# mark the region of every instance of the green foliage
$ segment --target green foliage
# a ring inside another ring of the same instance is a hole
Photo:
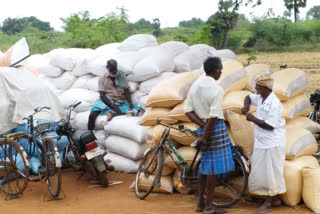
[[[191,38],[191,43],[194,44],[210,44],[212,42],[211,39],[211,32],[214,28],[215,27],[208,25],[210,24],[202,24],[200,29],[196,32],[193,38]]]
[[[250,65],[252,61],[256,61],[257,57],[256,58],[257,53],[255,52],[249,52],[248,54],[248,58],[246,59],[247,63],[247,65]]]
[[[200,26],[205,22],[199,18],[195,18],[195,17],[190,20],[182,21],[179,22],[179,27],[197,28],[198,28],[202,27]]]
[[[222,47],[222,48],[226,48],[227,47],[228,37],[228,32],[233,29],[236,25],[237,21],[239,17],[239,14],[237,13],[238,7],[234,5],[232,0],[228,0],[226,1],[220,0],[218,4],[218,6],[219,10],[207,20],[207,24],[208,24],[215,27],[211,30],[212,36],[213,45],[219,48]]]
[[[48,31],[53,30],[48,22],[44,22],[40,20],[33,16],[29,17],[17,18],[8,18],[3,21],[1,29],[3,32],[10,35],[18,33],[31,33],[39,31]]]
[[[314,6],[308,11],[306,15],[307,15],[307,19],[320,19],[320,5],[316,6]]]
[[[82,48],[86,47],[91,48],[95,48],[103,44],[122,41],[127,36],[122,32],[123,28],[127,25],[128,19],[125,8],[120,8],[118,13],[113,12],[109,13],[104,16],[97,19],[91,19],[88,11],[81,12],[74,14],[67,18],[61,18],[64,24],[63,28],[64,28],[66,32],[70,32],[72,36],[72,41],[69,42],[73,43],[76,47],[80,47]]]

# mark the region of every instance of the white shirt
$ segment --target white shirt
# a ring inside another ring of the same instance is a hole
[[[254,148],[261,149],[267,149],[279,146],[282,147],[286,147],[285,121],[282,115],[282,104],[278,99],[272,91],[262,104],[262,99],[261,95],[253,94],[249,95],[251,100],[251,105],[257,106],[256,117],[274,128],[273,130],[264,129],[255,124],[254,129]]]
[[[192,86],[189,92],[184,108],[184,112],[186,113],[194,111],[197,116],[203,121],[206,122],[210,118],[214,118],[216,117],[220,119],[224,119],[223,114],[222,107],[224,92],[223,88],[217,84],[214,78],[206,76],[205,77],[198,79]]]

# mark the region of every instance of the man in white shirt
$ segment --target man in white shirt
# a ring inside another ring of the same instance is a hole
[[[241,112],[246,115],[247,120],[254,123],[254,149],[251,160],[251,171],[249,177],[249,192],[258,195],[265,195],[267,198],[263,205],[257,209],[255,213],[262,214],[271,211],[272,207],[282,204],[278,196],[278,195],[286,192],[285,182],[283,177],[283,173],[285,158],[286,142],[285,127],[285,121],[282,115],[282,104],[272,91],[273,81],[270,77],[262,75],[256,79],[256,94],[249,95],[245,98],[244,107]],[[251,105],[257,106],[256,117],[249,113],[250,104]]]
[[[199,169],[200,173],[199,183],[198,200],[196,210],[198,212],[202,212],[206,214],[217,213],[222,213],[226,210],[214,207],[212,203],[216,184],[216,175],[226,173],[232,171],[234,168],[233,155],[233,148],[224,120],[222,106],[224,91],[216,82],[220,77],[222,73],[222,64],[220,58],[216,57],[209,57],[204,63],[204,68],[206,76],[196,81],[192,86],[189,92],[184,110],[185,113],[190,120],[204,129],[204,136],[199,140],[205,144],[202,150]],[[204,200],[204,196],[206,193],[206,200]]]

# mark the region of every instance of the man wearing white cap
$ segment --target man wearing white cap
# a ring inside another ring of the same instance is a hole
[[[273,81],[270,76],[260,75],[256,80],[256,94],[249,95],[245,98],[244,105],[241,112],[246,115],[247,120],[254,123],[254,148],[251,160],[251,171],[249,177],[249,192],[253,194],[267,196],[266,200],[263,205],[256,210],[255,213],[260,214],[269,212],[273,207],[281,204],[281,202],[278,195],[286,192],[286,188],[283,176],[284,163],[285,159],[285,148],[286,144],[285,125],[285,121],[282,115],[282,104],[272,91]],[[250,105],[257,106],[256,117],[249,113]]]

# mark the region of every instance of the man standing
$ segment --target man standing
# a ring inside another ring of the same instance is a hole
[[[198,200],[196,208],[196,212],[202,212],[206,214],[217,213],[222,213],[227,212],[223,209],[219,209],[212,204],[216,182],[216,176],[219,174],[223,174],[233,170],[234,169],[233,154],[233,147],[226,128],[223,115],[222,106],[224,91],[216,82],[221,76],[223,67],[220,58],[216,57],[208,57],[204,63],[205,77],[198,80],[193,84],[189,92],[184,110],[185,113],[190,120],[204,129],[204,136],[198,141],[205,143],[201,150],[199,186],[198,193]],[[203,198],[206,193],[206,200]]]
[[[117,67],[117,60],[112,59],[107,62],[106,68],[108,69],[109,73],[106,73],[104,76],[100,77],[98,85],[98,90],[100,94],[100,99],[94,106],[91,110],[89,117],[88,126],[88,130],[94,130],[95,126],[95,120],[100,114],[108,116],[108,120],[110,120],[115,116],[122,115],[128,111],[133,109],[140,110],[140,108],[132,104],[131,95],[129,89],[128,82],[126,76],[123,72],[119,71]]]
[[[255,213],[262,214],[271,211],[272,207],[282,204],[278,195],[287,192],[283,175],[286,148],[285,121],[282,115],[282,104],[272,91],[273,81],[269,76],[263,76],[257,77],[256,84],[256,94],[249,95],[245,98],[244,107],[241,112],[246,115],[247,120],[254,123],[254,148],[251,160],[251,171],[249,177],[249,192],[258,195],[265,195],[267,198],[262,206],[257,209]],[[257,106],[256,117],[249,113],[250,104],[251,105]]]

